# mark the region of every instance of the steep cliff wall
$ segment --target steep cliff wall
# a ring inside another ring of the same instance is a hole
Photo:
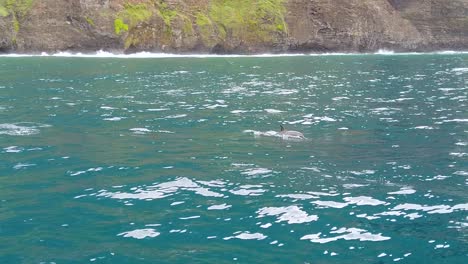
[[[449,49],[468,49],[468,0],[59,0],[0,0],[0,52],[83,51],[107,50],[118,52],[152,51],[159,52],[200,52],[233,53],[327,51],[372,51],[384,48],[405,51],[419,51]]]

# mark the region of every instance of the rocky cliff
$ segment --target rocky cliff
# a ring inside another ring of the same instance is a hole
[[[142,51],[188,53],[246,53],[269,52],[359,52],[386,49],[402,51],[455,50],[468,50],[468,0],[0,0],[0,52],[30,53],[39,52],[108,50],[115,52],[133,52]]]

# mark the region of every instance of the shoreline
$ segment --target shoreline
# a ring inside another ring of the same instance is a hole
[[[82,58],[117,58],[126,59],[139,58],[143,59],[148,58],[265,58],[282,57],[333,56],[363,56],[386,55],[406,56],[413,55],[459,55],[468,54],[468,51],[458,51],[446,50],[427,52],[397,52],[390,50],[379,50],[376,52],[352,53],[341,52],[323,53],[274,53],[252,54],[219,54],[189,53],[185,54],[169,53],[140,52],[127,54],[121,53],[114,53],[101,50],[87,53],[79,52],[65,52],[49,53],[43,52],[39,54],[17,53],[12,53],[0,54],[0,58],[10,58],[33,57],[59,57]]]

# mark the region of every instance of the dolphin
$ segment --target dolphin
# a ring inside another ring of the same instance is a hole
[[[286,130],[281,124],[280,126],[280,130],[279,134],[284,137],[288,137],[300,139],[305,139],[305,137],[301,132],[290,130]]]

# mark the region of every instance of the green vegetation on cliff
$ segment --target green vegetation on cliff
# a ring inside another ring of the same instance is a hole
[[[213,47],[218,44],[232,46],[258,44],[274,42],[287,34],[287,25],[285,21],[286,9],[284,5],[286,0],[209,0],[198,6],[184,5],[179,2],[171,2],[164,0],[144,0],[136,4],[127,2],[123,5],[123,9],[116,14],[114,21],[114,31],[116,35],[122,35],[126,48],[140,44],[146,45],[148,41],[157,41],[163,45],[169,45],[178,39],[197,34],[200,41],[207,47]]]
[[[86,16],[85,19],[89,25],[90,25],[94,27],[95,25],[94,20],[91,18]]]
[[[1,17],[5,17],[9,15],[8,9],[5,7],[0,5],[0,15]]]
[[[151,10],[149,10],[146,4],[136,4],[134,5],[128,3],[124,5],[124,10],[118,13],[117,17],[114,21],[114,25],[115,33],[119,35],[123,31],[127,31],[135,27],[140,23],[148,20],[151,18],[152,14]]]
[[[125,48],[127,48],[138,43],[139,43],[139,39],[138,34],[132,33],[132,29],[136,28],[138,24],[149,21],[152,17],[153,13],[149,7],[145,3],[135,4],[126,3],[123,10],[118,13],[117,17],[114,21],[114,30],[117,35],[119,35],[123,32],[129,32],[125,39]]]
[[[7,17],[11,15],[11,21],[13,28],[15,32],[18,32],[20,28],[20,20],[28,13],[32,6],[33,2],[33,0],[0,0],[0,16],[3,17]]]
[[[0,0],[0,16],[6,17],[7,16],[11,14],[19,17],[23,17],[30,10],[32,6],[33,0]]]
[[[154,32],[159,32],[159,42],[165,45],[169,45],[173,40],[173,21],[177,20],[180,28],[183,34],[190,34],[194,32],[192,24],[191,16],[182,12],[173,6],[169,6],[165,0],[145,0],[138,4],[125,3],[123,10],[118,13],[114,21],[114,30],[117,35],[121,35],[124,31],[129,33],[125,35],[125,49],[141,43],[142,44],[154,38]],[[163,25],[154,22],[163,20]],[[154,19],[155,16],[159,17],[162,20]],[[147,23],[145,26],[139,26],[143,23]]]
[[[212,37],[214,33],[214,26],[212,21],[208,16],[201,12],[199,12],[196,16],[196,23],[200,32],[202,41],[205,45],[210,46],[214,45],[216,42],[216,40],[212,38]],[[225,35],[220,38],[225,38]]]
[[[170,28],[172,20],[178,15],[177,11],[169,8],[167,4],[163,1],[159,1],[159,4],[157,4],[158,8],[158,13],[160,17],[164,20],[166,26]]]
[[[118,18],[114,20],[114,26],[115,32],[118,36],[122,31],[128,31],[128,25],[124,23],[122,19]]]
[[[284,18],[286,10],[284,4],[285,0],[212,0],[205,14],[198,14],[196,22],[200,29],[204,40],[210,38],[209,34],[213,33],[212,25],[214,27],[218,40],[224,41],[228,38],[233,38],[244,42],[255,43],[272,41],[277,34],[283,34],[287,33],[287,26]]]

